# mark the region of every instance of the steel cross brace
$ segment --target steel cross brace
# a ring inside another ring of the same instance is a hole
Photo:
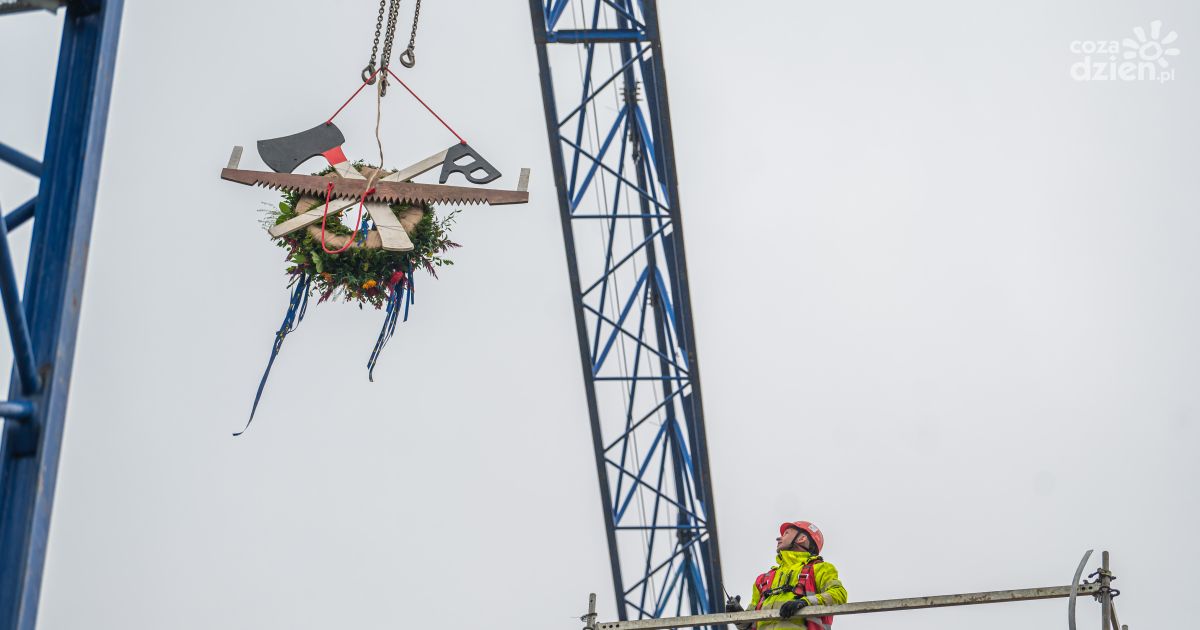
[[[656,2],[652,0],[530,0],[531,20],[540,72],[547,134],[558,196],[586,399],[619,619],[714,612],[722,605],[720,564],[677,180]]]
[[[0,403],[0,414],[5,417],[0,434],[0,629],[35,629],[71,375],[87,257],[106,126],[123,0],[73,0],[63,3],[26,1],[25,5],[52,8],[59,3],[67,5],[43,162],[0,144],[0,160],[41,178],[38,196],[12,211],[0,224],[0,283],[16,363],[10,389],[11,401]],[[23,296],[18,294],[7,233],[36,214]]]

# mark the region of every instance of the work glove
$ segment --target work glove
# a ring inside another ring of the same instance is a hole
[[[726,613],[743,612],[744,610],[740,602],[740,595],[738,596],[728,597],[725,606]],[[735,625],[738,630],[751,630],[754,625],[753,622],[749,622]]]
[[[784,619],[792,617],[805,607],[809,605],[805,599],[801,598],[795,598],[784,603],[780,608],[780,617]]]

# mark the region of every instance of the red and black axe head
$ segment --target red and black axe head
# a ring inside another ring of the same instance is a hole
[[[261,158],[273,171],[281,173],[290,173],[302,163],[315,156],[323,155],[332,165],[347,161],[341,147],[345,140],[343,133],[331,122],[326,122],[306,131],[283,137],[257,141],[257,147]]]

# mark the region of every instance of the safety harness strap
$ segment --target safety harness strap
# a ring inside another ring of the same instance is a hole
[[[802,567],[794,583],[790,571],[784,578],[779,586],[771,587],[778,569],[774,568],[758,577],[755,586],[760,595],[755,610],[761,610],[769,597],[785,593],[791,592],[798,598],[803,598],[809,595],[816,595],[819,603],[824,603],[817,591],[814,566],[824,561],[820,556],[815,556]],[[829,630],[833,620],[833,616],[807,617],[807,630]]]

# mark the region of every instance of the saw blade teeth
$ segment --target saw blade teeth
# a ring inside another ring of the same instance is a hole
[[[390,204],[423,205],[493,205],[492,197],[501,203],[525,203],[512,197],[509,191],[428,184],[419,184],[410,182],[381,182],[376,192],[369,196],[370,200]],[[252,182],[252,186],[260,186],[269,190],[282,191],[311,196],[322,201],[335,198],[341,203],[348,201],[354,203],[362,199],[366,188],[366,181],[346,180],[333,177],[318,177],[285,173],[276,173],[245,171],[236,171],[222,176],[238,183]],[[334,184],[334,191],[329,189],[330,184]]]

